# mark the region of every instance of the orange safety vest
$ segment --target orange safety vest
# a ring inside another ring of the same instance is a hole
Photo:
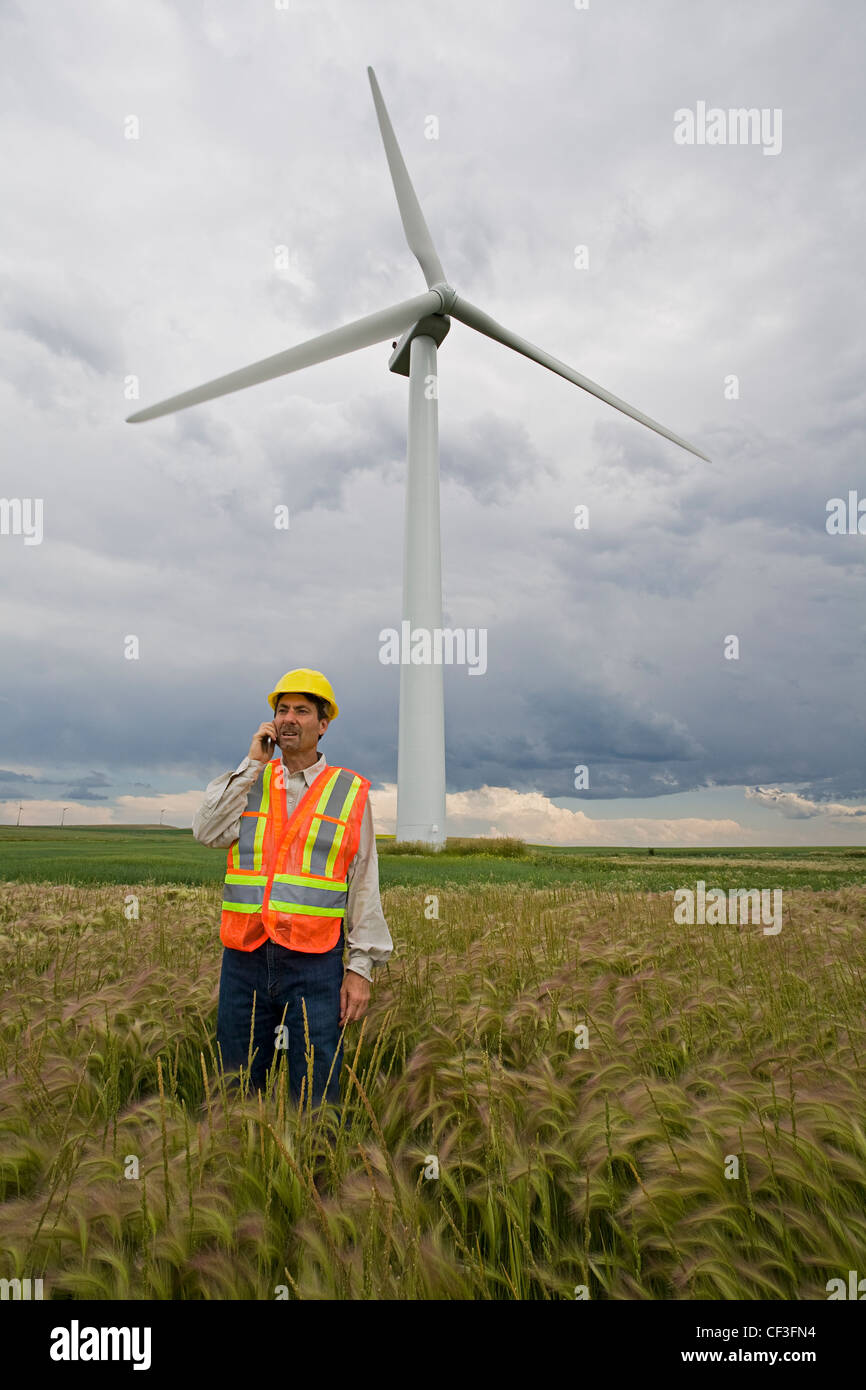
[[[348,868],[358,849],[362,819],[371,782],[349,769],[327,765],[309,786],[291,816],[287,818],[282,759],[277,758],[267,763],[261,780],[250,791],[240,825],[239,836],[228,851],[222,907],[220,939],[225,946],[251,952],[269,938],[290,949],[321,954],[337,945],[348,902]]]

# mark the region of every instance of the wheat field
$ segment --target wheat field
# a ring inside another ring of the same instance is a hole
[[[396,954],[377,978],[368,1017],[346,1029],[342,1116],[290,1106],[285,1070],[276,1072],[269,1095],[233,1094],[220,1076],[213,1050],[219,969],[218,886],[60,886],[7,883],[0,894],[0,1197],[0,1277],[43,1278],[46,1299],[364,1299],[527,1300],[827,1299],[826,1281],[866,1267],[866,1027],[864,1021],[866,887],[786,892],[784,928],[774,937],[755,926],[675,926],[670,894],[499,885],[437,889],[439,917],[428,917],[431,888],[396,887],[382,893]],[[133,892],[140,900],[138,920],[126,917]]]

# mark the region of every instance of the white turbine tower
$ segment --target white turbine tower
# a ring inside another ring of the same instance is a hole
[[[402,333],[388,364],[391,371],[409,376],[408,461],[404,543],[402,633],[424,630],[432,636],[442,624],[438,443],[437,350],[450,327],[450,316],[531,359],[709,463],[702,451],[551,355],[510,331],[456,292],[448,282],[413,187],[372,68],[367,68],[373,99],[406,238],[424,273],[428,292],[372,314],[163,401],[127,417],[130,424],[157,418],[376,344]],[[445,840],[445,763],[443,665],[400,662],[397,840],[421,840],[435,845]]]

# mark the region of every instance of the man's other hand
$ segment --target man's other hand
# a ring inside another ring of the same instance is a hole
[[[347,970],[344,975],[340,997],[340,1027],[343,1027],[345,1023],[361,1019],[367,1010],[371,989],[370,983],[366,978],[351,970]]]

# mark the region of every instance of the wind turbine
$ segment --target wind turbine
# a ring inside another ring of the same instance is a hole
[[[413,187],[372,67],[367,68],[375,109],[407,242],[422,268],[428,292],[376,312],[149,407],[127,417],[130,424],[154,419],[361,349],[402,334],[389,360],[389,370],[409,377],[408,461],[403,562],[403,632],[422,629],[432,636],[442,625],[438,433],[437,350],[450,328],[450,316],[538,363],[707,462],[708,456],[670,430],[501,324],[457,293],[448,281]],[[418,840],[438,845],[445,840],[445,753],[443,675],[441,664],[412,664],[401,653],[398,753],[397,841]]]

